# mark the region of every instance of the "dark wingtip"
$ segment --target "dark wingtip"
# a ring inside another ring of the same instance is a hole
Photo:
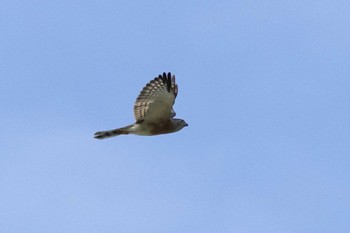
[[[165,73],[167,72],[163,72],[163,73],[162,77],[160,74],[159,77],[160,78],[163,80],[164,84],[166,84],[167,88],[167,91],[170,92],[171,90],[171,72]]]

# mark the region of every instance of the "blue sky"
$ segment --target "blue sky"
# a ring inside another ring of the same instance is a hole
[[[170,232],[306,232],[348,232],[350,228],[350,90],[350,1],[80,1],[27,1],[5,0],[0,3],[0,106],[2,110],[0,121],[2,132],[0,138],[0,224],[3,232],[60,232]],[[101,141],[92,138],[95,131],[114,128],[133,123],[132,105],[140,90],[145,84],[163,71],[175,73],[180,90],[174,107],[178,117],[186,120],[190,126],[177,133],[153,137],[123,136]]]

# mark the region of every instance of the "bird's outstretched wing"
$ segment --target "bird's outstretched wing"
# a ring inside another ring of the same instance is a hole
[[[160,75],[148,83],[142,90],[136,100],[134,106],[134,114],[135,120],[139,123],[145,121],[149,123],[160,123],[169,119],[175,116],[175,113],[172,107],[175,101],[178,92],[178,88],[175,80],[175,76],[170,74],[163,73],[163,75]]]

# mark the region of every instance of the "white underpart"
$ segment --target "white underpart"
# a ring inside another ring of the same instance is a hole
[[[152,134],[149,127],[145,127],[145,124],[134,124],[133,126],[128,129],[128,130],[131,134],[147,136],[148,135],[152,135]]]
[[[145,116],[144,120],[148,122],[159,122],[160,119],[168,119],[171,117],[172,113],[172,107],[174,99],[174,95],[173,94],[166,91],[165,91],[158,94],[157,98],[150,103],[149,107],[145,115]]]

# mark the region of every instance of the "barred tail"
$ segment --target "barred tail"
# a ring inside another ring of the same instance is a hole
[[[125,127],[111,130],[103,131],[99,131],[94,134],[94,138],[99,139],[103,139],[112,137],[124,134],[125,135],[129,134],[129,130],[128,129],[132,126],[127,126]]]

